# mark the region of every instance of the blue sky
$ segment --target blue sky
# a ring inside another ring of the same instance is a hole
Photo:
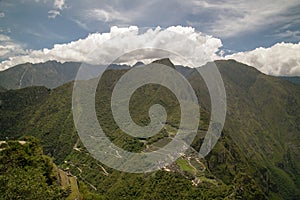
[[[300,40],[300,0],[279,1],[275,0],[255,1],[238,0],[216,0],[212,1],[190,0],[185,1],[177,0],[160,1],[156,0],[89,0],[85,1],[73,0],[0,0],[0,60],[5,60],[12,56],[26,54],[31,51],[46,48],[51,49],[56,44],[62,44],[86,38],[90,33],[98,33],[109,32],[112,26],[125,27],[132,25],[137,26],[141,29],[145,29],[159,26],[163,28],[177,25],[194,27],[196,31],[222,40],[222,50],[227,54],[250,51],[260,47],[269,48],[276,44],[281,42],[297,44]]]

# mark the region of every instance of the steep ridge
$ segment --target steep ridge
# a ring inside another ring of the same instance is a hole
[[[52,89],[62,85],[68,82],[75,80],[78,71],[82,64],[78,62],[68,62],[62,63],[54,61],[46,61],[48,62],[35,64],[27,63],[18,65],[8,69],[4,71],[0,71],[0,91],[1,93],[1,88],[6,89],[18,89],[33,86],[43,86]],[[89,66],[102,69],[106,68],[113,69],[129,69],[129,65],[124,65],[110,64],[109,66],[99,65],[89,65]],[[93,70],[92,69],[88,74],[85,74],[85,79],[96,78]]]
[[[270,190],[279,192],[284,199],[297,199],[299,194],[300,148],[299,150],[300,132],[300,87],[274,77],[268,76],[261,73],[255,69],[232,60],[227,61],[217,61],[216,63],[222,75],[225,84],[227,95],[227,116],[225,128],[230,136],[242,150],[250,161],[255,163],[255,165],[261,172],[265,170],[268,172],[262,175],[270,178],[275,182],[269,184]]]
[[[201,194],[203,198],[216,197],[228,198],[241,197],[249,199],[299,199],[299,154],[299,108],[300,96],[299,87],[295,85],[274,77],[267,76],[250,67],[232,60],[227,61],[216,61],[224,82],[227,94],[227,116],[224,130],[222,136],[213,151],[199,164],[193,150],[164,171],[158,172],[148,176],[126,174],[107,168],[90,156],[80,142],[73,148],[78,138],[73,123],[71,108],[72,82],[49,91],[46,88],[41,98],[28,98],[36,88],[28,88],[0,93],[1,105],[0,119],[1,125],[0,137],[20,137],[24,135],[33,135],[41,139],[46,153],[54,157],[56,163],[68,168],[85,182],[94,186],[101,183],[94,192],[111,198],[120,195],[127,195],[131,196],[139,194],[139,198],[154,197],[160,198],[172,192],[183,198],[192,199],[193,195]],[[133,119],[142,125],[149,123],[148,113],[149,107],[156,102],[165,106],[168,113],[168,122],[160,133],[144,141],[136,138],[130,137],[117,128],[109,109],[110,95],[115,83],[128,69],[111,69],[104,73],[103,78],[99,83],[96,104],[98,119],[112,141],[119,146],[127,150],[139,152],[157,148],[167,143],[177,129],[179,120],[178,103],[173,94],[165,88],[155,85],[151,85],[138,89],[132,97],[131,108]],[[205,84],[197,72],[193,69],[176,66],[189,80],[199,98],[202,106],[198,134],[192,145],[193,149],[198,151],[209,121],[210,100]],[[169,185],[176,189],[182,184],[192,184],[192,180],[195,186],[188,185],[180,192],[171,189],[167,189]],[[138,182],[145,185],[138,190],[136,186]],[[28,99],[34,103],[28,103],[17,99]],[[157,182],[153,187],[149,185],[152,180]],[[145,102],[141,95],[149,96]],[[165,194],[158,188],[164,186]],[[161,194],[149,194],[151,190]],[[14,107],[9,105],[19,104],[23,105]]]
[[[0,86],[7,89],[17,89],[32,86],[44,86],[51,89],[59,86],[63,84],[71,81],[75,79],[76,75],[81,63],[69,62],[63,64],[55,61],[48,61],[48,62],[36,64],[27,63],[18,65],[1,72],[0,73]]]

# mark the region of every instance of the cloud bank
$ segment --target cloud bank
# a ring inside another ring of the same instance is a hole
[[[154,29],[142,30],[135,26],[131,26],[127,28],[119,28],[115,26],[107,33],[96,33],[88,35],[86,38],[71,42],[67,44],[57,44],[51,49],[45,49],[32,51],[27,55],[11,57],[0,64],[0,70],[4,70],[15,65],[27,62],[36,63],[44,62],[50,60],[55,60],[61,62],[73,61],[80,62],[86,62],[92,64],[108,64],[124,51],[135,49],[148,48],[167,49],[172,52],[174,52],[192,62],[198,66],[202,65],[217,58],[217,52],[222,45],[222,43],[220,39],[198,32],[193,28],[190,27],[174,26],[164,29],[158,27]],[[138,56],[138,59],[131,56],[127,58],[123,57],[119,62],[132,64],[138,60],[148,62],[161,57],[163,55],[157,55],[152,51],[148,51]],[[171,59],[177,64],[187,64],[185,63],[177,63],[181,61],[175,58]]]
[[[300,76],[300,42],[296,44],[290,43],[278,43],[273,46],[269,48],[264,48],[260,47],[252,51],[235,53],[235,54],[225,56],[226,59],[234,59],[240,62],[247,64],[256,68],[260,71],[266,74],[278,76],[291,76],[295,75]]]
[[[51,60],[55,60],[59,62],[67,62],[71,61],[78,62],[84,62],[92,64],[109,64],[125,52],[137,49],[154,48],[152,51],[140,51],[138,56],[137,53],[123,56],[116,61],[116,63],[125,63],[131,65],[138,61],[142,61],[148,63],[156,59],[164,57],[170,57],[175,64],[189,65],[191,67],[198,67],[210,61],[218,59],[234,59],[238,61],[249,65],[255,67],[262,72],[269,75],[296,76],[300,76],[300,42],[295,44],[291,43],[278,43],[268,48],[261,47],[251,51],[235,53],[224,57],[221,53],[222,43],[220,39],[202,33],[197,31],[191,27],[173,26],[163,29],[159,27],[145,30],[134,26],[123,28],[112,26],[110,32],[104,33],[94,33],[89,35],[85,38],[65,44],[56,44],[52,49],[30,50],[23,50],[21,45],[19,45],[6,36],[0,34],[0,58],[5,61],[0,62],[0,70],[4,70],[19,64],[28,62],[33,63],[39,63]],[[163,53],[154,49],[166,49],[171,52],[175,52],[178,56]],[[191,63],[177,58],[181,56]],[[192,62],[194,66],[190,65]]]

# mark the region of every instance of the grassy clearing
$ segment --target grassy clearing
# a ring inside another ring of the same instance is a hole
[[[201,182],[205,182],[216,186],[218,185],[217,181],[214,179],[210,179],[204,176],[200,176],[202,177],[199,177],[199,179]]]
[[[182,158],[179,158],[176,162],[179,167],[184,171],[189,172],[189,173],[194,174],[195,172],[194,168],[191,166],[190,165],[188,161]]]

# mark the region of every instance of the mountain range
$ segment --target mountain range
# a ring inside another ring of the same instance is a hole
[[[74,80],[75,80],[77,72],[80,67],[82,63],[76,62],[70,62],[62,63],[55,61],[46,61],[48,62],[35,64],[27,63],[17,65],[4,71],[0,71],[0,91],[4,89],[18,89],[27,87],[32,86],[44,86],[50,89],[52,89]],[[295,84],[300,84],[300,77],[296,76],[291,77],[287,76],[279,76],[280,79],[286,80]],[[184,75],[186,75],[192,71],[191,68],[178,65],[174,66],[178,71]],[[130,69],[130,65],[124,65],[112,64],[107,67],[113,69]],[[105,69],[106,65],[98,65],[96,67]],[[142,65],[145,63],[139,62],[132,66]],[[88,76],[89,78],[93,78],[94,74],[90,73]]]
[[[52,157],[55,164],[78,178],[79,184],[79,192],[93,194],[91,199],[244,199],[300,199],[300,86],[278,77],[274,77],[263,74],[254,68],[232,60],[220,60],[214,62],[219,70],[225,85],[227,100],[227,115],[225,125],[220,139],[212,151],[203,159],[199,159],[197,154],[202,143],[209,124],[210,112],[210,99],[206,85],[196,69],[180,66],[174,66],[169,59],[163,59],[155,62],[174,68],[186,78],[193,88],[201,106],[200,111],[201,115],[198,132],[191,146],[182,157],[168,167],[155,172],[140,174],[133,174],[122,172],[109,168],[98,161],[85,149],[78,136],[74,125],[72,113],[72,95],[73,83],[80,63],[68,63],[62,64],[52,61],[40,64],[22,64],[0,73],[0,134],[1,140],[11,139],[18,140],[30,135],[39,139],[45,154]],[[112,91],[116,83],[126,72],[130,70],[130,66],[122,66],[114,65],[104,72],[98,86],[96,96],[96,113],[101,126],[110,139],[118,146],[126,150],[135,152],[152,151],[165,145],[171,140],[178,128],[180,119],[179,104],[175,97],[167,88],[153,84],[146,85],[138,89],[134,94],[130,103],[130,110],[134,121],[141,125],[147,125],[149,121],[148,111],[151,105],[158,103],[164,106],[168,114],[167,120],[163,129],[156,135],[146,139],[132,137],[122,132],[114,121],[110,107],[110,102]],[[204,67],[210,67],[208,62]],[[91,80],[81,80],[87,83]]]

